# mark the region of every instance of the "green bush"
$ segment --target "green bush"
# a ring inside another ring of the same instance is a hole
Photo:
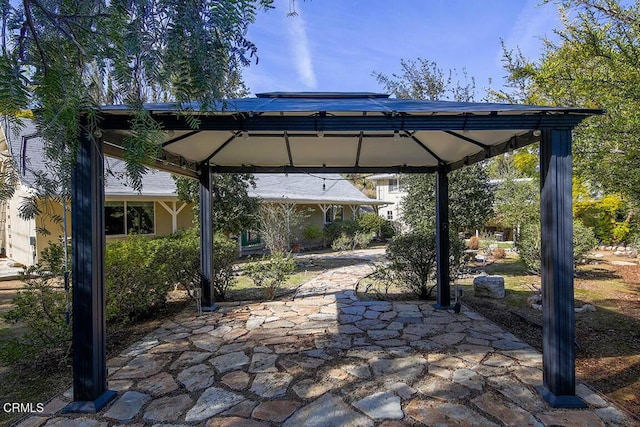
[[[395,231],[391,222],[375,213],[367,212],[360,216],[357,221],[359,230],[368,233],[373,234],[381,238],[389,238],[395,236]]]
[[[282,285],[287,277],[295,272],[296,268],[295,260],[289,256],[281,254],[275,254],[270,257],[266,257],[259,261],[253,262],[247,265],[244,270],[244,274],[251,278],[257,286],[264,289],[266,299],[271,300],[275,298]]]
[[[345,234],[343,234],[332,241],[331,246],[334,251],[346,251],[352,249],[353,242],[353,238]]]
[[[26,332],[16,339],[15,353],[21,356],[22,360],[36,360],[40,362],[55,360],[63,362],[70,356],[72,332],[71,327],[66,318],[67,306],[67,300],[63,285],[63,254],[62,245],[53,244],[41,252],[39,263],[24,270],[21,276],[25,288],[17,293],[12,300],[13,308],[3,316],[10,323],[20,322],[24,324]],[[69,314],[71,310],[71,303],[69,294]]]
[[[363,249],[367,247],[370,244],[374,237],[374,233],[358,231],[352,239],[353,243],[354,250],[356,247]]]
[[[233,265],[239,256],[237,242],[218,232],[215,237],[213,252],[214,258],[214,268],[212,281],[213,285],[214,297],[216,301],[225,301],[227,292],[232,286],[234,281],[233,270]]]
[[[436,240],[434,231],[425,231],[427,232],[405,234],[394,237],[387,247],[386,254],[390,261],[390,266],[398,280],[423,299],[430,299],[436,284]],[[452,232],[450,236],[450,278],[454,279],[462,261],[465,247],[464,241]]]
[[[540,225],[537,223],[533,224],[528,224],[522,227],[515,243],[518,253],[521,259],[532,273],[536,274],[540,274],[541,270],[541,242]],[[583,259],[585,255],[595,247],[597,243],[594,233],[591,228],[587,227],[579,219],[574,219],[573,224],[573,247],[574,263],[578,263]]]
[[[309,246],[316,246],[322,244],[325,236],[324,232],[319,226],[314,224],[309,226],[303,230],[303,236],[305,244]]]
[[[344,235],[349,237],[353,237],[358,230],[359,232],[359,226],[356,220],[343,220],[341,221],[335,221],[332,223],[326,225],[324,231],[329,244],[331,244],[337,239]]]

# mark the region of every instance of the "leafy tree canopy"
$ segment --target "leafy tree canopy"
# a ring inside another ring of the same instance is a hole
[[[157,138],[161,129],[140,106],[147,101],[202,101],[202,108],[210,108],[212,100],[225,95],[224,88],[237,86],[240,69],[256,57],[257,47],[246,38],[247,26],[254,21],[258,10],[271,7],[272,0],[232,0],[210,1],[166,0],[23,0],[18,6],[7,0],[0,0],[0,82],[0,114],[15,119],[23,110],[32,109],[38,129],[46,141],[50,157],[65,166],[64,162],[73,159],[73,149],[78,140],[81,117],[88,117],[89,135],[100,126],[95,106],[107,103],[123,103],[138,111],[131,124],[134,133],[125,141],[127,146],[126,159],[132,184],[139,189],[145,161],[155,154]]]
[[[605,115],[591,118],[578,127],[574,134],[574,158],[576,174],[595,191],[620,194],[637,207],[640,200],[640,142],[637,138],[640,133],[640,24],[640,3],[615,0],[563,0],[557,2],[562,18],[561,28],[557,32],[559,41],[547,41],[544,53],[538,61],[529,61],[518,51],[505,51],[505,67],[509,74],[510,91],[493,93],[499,98],[510,101],[607,109]]]
[[[462,102],[473,101],[476,81],[469,77],[463,69],[463,81],[456,80],[457,74],[455,70],[444,71],[438,67],[436,63],[419,57],[416,61],[401,60],[402,73],[389,76],[379,73],[374,73],[379,83],[390,93],[398,98],[407,98],[433,100],[449,99]],[[492,216],[493,191],[488,182],[488,177],[485,166],[479,164],[452,172],[449,181],[449,201],[451,230],[460,231],[478,227]],[[425,231],[435,228],[435,179],[433,175],[409,175],[402,178],[407,194],[403,201],[403,220],[414,229]]]

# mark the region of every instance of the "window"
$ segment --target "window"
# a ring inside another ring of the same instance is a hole
[[[324,221],[326,225],[335,221],[339,221],[343,220],[343,207],[341,206],[334,205],[329,207],[328,208],[325,213],[325,217]]]
[[[402,186],[400,181],[398,177],[393,179],[389,179],[388,182],[388,188],[390,193],[398,192],[402,191]]]
[[[386,216],[387,220],[393,220],[393,211],[391,210],[387,210]]]
[[[155,234],[155,225],[154,221],[155,217],[154,206],[154,202],[105,202],[105,235],[151,234]]]

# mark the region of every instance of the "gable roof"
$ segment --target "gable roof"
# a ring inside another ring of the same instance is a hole
[[[284,199],[297,202],[315,203],[383,204],[387,202],[370,199],[338,174],[302,175],[256,174],[256,188],[249,191],[250,196],[256,197],[269,201],[280,201]],[[170,173],[150,168],[142,178],[142,189],[139,193],[128,184],[125,161],[105,156],[105,195],[113,197],[133,197],[137,196],[150,197],[165,197],[177,195],[176,185]],[[36,180],[36,173],[47,172],[42,139],[38,136],[34,121],[23,119],[24,126],[19,133],[5,132],[9,150],[15,162],[21,183],[28,187],[33,187]]]
[[[250,190],[249,195],[268,201],[285,201],[289,202],[326,204],[339,203],[372,205],[387,204],[391,203],[369,198],[339,174],[293,174],[289,175],[277,174],[255,174],[256,188]]]

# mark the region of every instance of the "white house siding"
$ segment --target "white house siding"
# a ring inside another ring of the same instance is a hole
[[[31,265],[35,262],[37,255],[36,246],[32,245],[32,240],[36,240],[36,225],[34,219],[26,221],[19,218],[19,209],[23,199],[29,196],[28,190],[25,186],[21,185],[17,187],[13,197],[7,202],[7,220],[5,224],[6,248],[6,254],[8,258],[25,265]]]
[[[375,175],[368,178],[373,181],[374,181],[376,190],[376,199],[391,202],[394,204],[382,205],[378,208],[378,213],[380,217],[402,223],[402,200],[405,196],[406,192],[400,188],[400,190],[390,188],[390,179],[398,179],[398,177],[392,177],[382,176],[376,177]]]

